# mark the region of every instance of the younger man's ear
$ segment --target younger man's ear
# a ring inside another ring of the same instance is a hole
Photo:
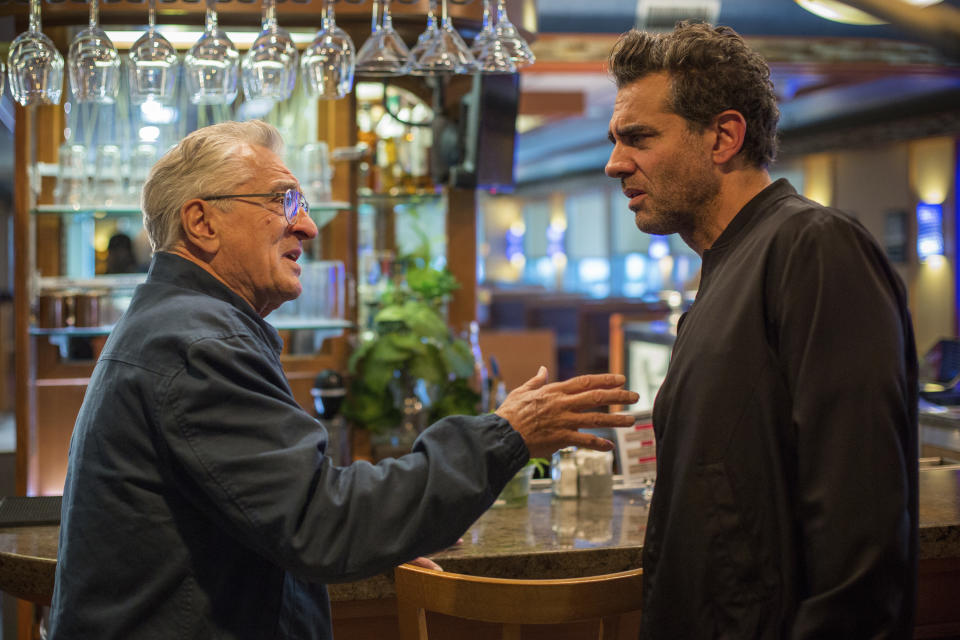
[[[746,129],[746,122],[744,116],[737,110],[727,110],[720,113],[714,120],[714,129],[716,137],[713,149],[713,161],[718,164],[725,164],[734,158],[741,149],[745,141]]]
[[[213,218],[213,209],[208,202],[200,199],[193,199],[188,201],[182,206],[180,212],[181,224],[185,241],[205,253],[212,254],[216,253],[219,248],[220,239]]]

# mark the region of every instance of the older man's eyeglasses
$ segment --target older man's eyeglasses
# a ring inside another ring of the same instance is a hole
[[[201,200],[210,200],[256,198],[270,198],[275,201],[282,201],[283,210],[283,214],[288,224],[292,225],[297,219],[299,210],[303,208],[304,214],[309,214],[309,205],[305,197],[299,190],[291,188],[281,192],[238,194],[229,194],[213,195],[200,197]],[[254,203],[276,214],[276,211],[265,205]]]

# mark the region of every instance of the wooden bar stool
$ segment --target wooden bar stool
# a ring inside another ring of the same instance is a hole
[[[641,587],[642,573],[641,569],[583,578],[528,580],[490,578],[434,571],[406,564],[396,568],[395,579],[401,640],[429,640],[426,611],[458,618],[502,625],[501,640],[521,640],[521,626],[567,623],[594,620],[600,620],[598,640],[618,640],[627,629],[621,629],[623,615],[641,610]],[[635,639],[637,632],[635,628],[630,631]]]

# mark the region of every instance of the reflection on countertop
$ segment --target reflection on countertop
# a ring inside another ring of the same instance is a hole
[[[594,575],[641,567],[641,554],[649,504],[641,489],[617,489],[610,500],[570,500],[553,498],[548,490],[531,492],[527,507],[515,509],[490,509],[465,533],[462,544],[429,556],[447,571],[504,578],[555,578]],[[931,468],[920,471],[920,520],[919,543],[921,560],[960,558],[960,468]],[[392,574],[385,574],[365,580],[329,586],[333,601],[360,600],[394,597]]]
[[[649,504],[644,491],[639,489],[616,489],[611,499],[599,500],[557,499],[548,489],[531,491],[526,508],[491,508],[469,528],[460,544],[429,556],[447,571],[504,578],[557,578],[594,575],[631,569],[639,566]],[[394,597],[392,571],[365,580],[328,586],[332,601],[364,600]]]

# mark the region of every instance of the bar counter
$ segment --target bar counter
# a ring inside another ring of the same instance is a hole
[[[492,508],[471,527],[460,544],[430,556],[447,571],[507,578],[535,577],[540,578],[572,577],[620,571],[640,566],[642,545],[649,503],[640,489],[616,489],[611,500],[556,500],[545,487],[531,492],[526,508]],[[955,605],[960,589],[960,468],[928,468],[920,471],[920,587],[918,623],[933,629],[960,629],[960,612]],[[0,528],[0,590],[32,602],[48,604],[52,590],[57,548],[57,526]],[[392,571],[365,580],[330,585],[335,625],[362,618],[395,616]],[[938,637],[920,633],[915,637]]]
[[[462,543],[429,556],[447,571],[504,578],[555,578],[584,576],[627,570],[639,566],[649,504],[639,489],[615,490],[612,499],[601,500],[553,499],[548,488],[531,490],[527,506],[522,508],[491,508],[464,534]],[[394,597],[392,574],[385,574],[362,581],[328,585],[333,602]]]
[[[960,460],[960,406],[942,407],[928,405],[920,410],[919,420],[921,455],[926,456],[941,456],[948,459]]]
[[[429,556],[447,571],[504,578],[553,578],[586,576],[631,569],[639,566],[648,510],[648,502],[640,489],[616,489],[611,500],[575,500],[553,498],[547,488],[531,491],[526,509],[494,508],[485,513],[462,538],[464,543]],[[919,556],[921,561],[960,560],[960,468],[920,470]],[[392,575],[385,574],[365,580],[328,586],[333,601],[344,601],[394,597]]]

